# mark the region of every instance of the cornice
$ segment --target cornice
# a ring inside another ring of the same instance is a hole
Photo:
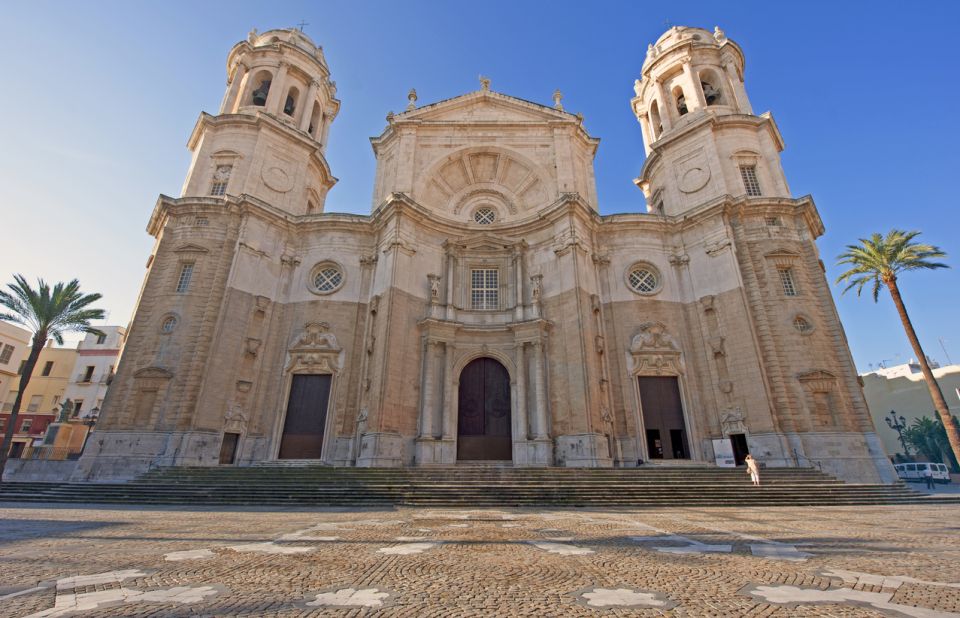
[[[205,112],[201,113],[187,141],[187,147],[191,152],[195,151],[204,132],[208,129],[224,126],[247,126],[257,130],[272,130],[281,134],[285,137],[297,141],[309,154],[310,161],[317,164],[323,172],[325,177],[325,185],[327,189],[331,188],[339,181],[332,173],[319,143],[305,133],[293,128],[278,120],[270,114],[259,111],[255,114],[240,113],[236,114],[223,114],[214,116]]]
[[[759,115],[737,114],[726,114],[716,115],[705,112],[694,112],[703,114],[700,118],[681,127],[665,132],[661,138],[651,144],[651,151],[645,160],[638,177],[634,179],[634,183],[638,186],[649,180],[648,174],[651,169],[662,157],[663,150],[672,144],[684,140],[707,125],[710,125],[712,129],[741,126],[741,127],[766,128],[770,133],[780,153],[785,149],[785,143],[771,112],[766,112]]]

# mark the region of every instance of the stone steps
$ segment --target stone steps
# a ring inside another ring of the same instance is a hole
[[[245,467],[180,467],[155,470],[127,483],[5,483],[0,486],[0,500],[70,504],[93,503],[156,505],[260,506],[365,506],[376,507],[402,505],[431,507],[564,506],[581,507],[870,505],[960,503],[960,496],[925,496],[900,483],[893,485],[849,484],[812,469],[778,468],[764,470],[762,487],[752,487],[743,469],[726,469],[700,465],[652,466],[635,469],[515,468],[483,464],[409,469],[334,468],[310,462],[283,463]]]

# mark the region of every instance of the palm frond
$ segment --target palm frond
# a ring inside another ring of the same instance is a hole
[[[947,264],[931,260],[946,257],[946,253],[934,245],[914,242],[920,231],[905,231],[894,229],[883,235],[874,232],[869,238],[859,238],[859,244],[845,246],[846,250],[837,258],[837,264],[850,267],[836,278],[836,284],[848,283],[842,294],[855,288],[859,297],[867,283],[872,283],[872,294],[875,302],[879,300],[879,295],[884,286],[896,280],[899,272],[915,270],[932,270],[949,267]]]

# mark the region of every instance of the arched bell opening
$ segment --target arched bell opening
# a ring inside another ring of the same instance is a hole
[[[265,105],[267,100],[272,81],[272,74],[268,71],[264,70],[257,73],[251,83],[252,85],[250,92],[248,104],[261,107]]]

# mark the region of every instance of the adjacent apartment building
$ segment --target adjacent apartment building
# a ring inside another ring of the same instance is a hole
[[[937,415],[926,383],[921,372],[919,364],[912,360],[905,364],[880,369],[862,375],[865,396],[884,448],[889,456],[904,452],[897,431],[889,427],[885,420],[894,411],[897,418],[903,416],[908,427],[912,425],[916,419],[926,416],[936,420]],[[933,372],[947,402],[951,415],[960,416],[960,365],[951,365],[939,367],[932,363]]]
[[[53,347],[52,340],[42,351],[22,401],[10,453],[10,458],[19,458],[28,447],[41,442],[50,423],[55,421],[75,367],[78,352],[77,348],[65,348]],[[0,431],[5,431],[18,392],[19,382],[19,379],[9,381],[0,417]]]

